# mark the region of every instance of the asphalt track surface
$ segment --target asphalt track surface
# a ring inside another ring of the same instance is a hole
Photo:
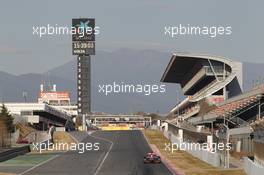
[[[100,147],[99,151],[88,151],[82,154],[80,154],[74,151],[65,153],[55,158],[28,171],[23,173],[27,175],[96,175],[169,175],[171,174],[164,164],[144,164],[143,159],[144,155],[151,150],[148,145],[141,131],[98,131],[89,136],[81,142],[89,142],[93,143],[98,142],[100,143]]]

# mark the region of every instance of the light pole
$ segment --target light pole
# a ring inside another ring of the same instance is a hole
[[[230,136],[229,132],[229,128],[228,125],[224,124],[223,125],[226,129],[226,144],[229,144]],[[225,162],[226,163],[225,167],[228,168],[229,168],[230,155],[229,150],[230,149],[226,149],[226,154],[227,154]]]
[[[257,96],[257,97],[259,101],[258,115],[257,119],[260,119],[261,115],[261,108],[264,104],[264,103],[261,103],[261,100],[263,96],[264,95],[260,94],[258,95]]]
[[[178,118],[180,114],[179,107],[180,102],[179,99],[179,90],[176,91],[177,99],[176,98],[178,106],[177,112]]]
[[[228,124],[227,123],[226,125],[226,120],[227,122],[228,123],[228,119],[227,121],[226,118],[226,114],[228,113],[225,109],[224,111],[224,120],[223,125],[226,129],[226,144],[229,144],[230,136]],[[225,153],[226,157],[225,155],[225,168],[229,168],[230,157],[230,153],[228,148],[227,150],[225,146],[226,153],[225,151]]]

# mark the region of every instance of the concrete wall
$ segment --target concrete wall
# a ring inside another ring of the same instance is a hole
[[[232,145],[232,147],[233,151],[237,152],[241,152],[246,153],[249,155],[253,155],[253,142],[251,138],[250,139],[250,134],[239,134],[235,135],[231,135],[230,138],[230,142]],[[240,147],[240,149],[235,149],[238,147]],[[241,146],[238,146],[239,145]]]
[[[205,150],[197,150],[191,149],[193,150],[186,150],[188,153],[195,157],[199,158],[199,159],[204,161],[212,165],[212,166],[219,167],[220,165],[220,155],[217,153],[213,153],[209,151]],[[186,142],[181,142],[179,138],[172,133],[173,132],[167,131],[169,132],[164,132],[164,136],[169,139],[172,143],[175,143],[179,145],[182,143],[185,144],[189,144]]]
[[[251,160],[247,157],[245,157],[244,160],[244,169],[247,174],[248,175],[263,175],[264,173],[264,167],[260,165],[257,164]]]
[[[191,130],[183,129],[175,125],[169,123],[168,126],[168,130],[176,136],[178,135],[178,131],[181,129],[182,129],[184,133],[183,137],[184,141],[189,142],[191,141],[192,142],[205,141],[206,141],[207,137],[208,134],[200,132],[201,133],[192,131]]]
[[[66,129],[65,128],[65,127],[56,127],[56,131],[64,131],[64,133]]]

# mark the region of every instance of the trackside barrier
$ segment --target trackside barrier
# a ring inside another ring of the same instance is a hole
[[[198,150],[192,149],[193,150],[186,149],[185,151],[192,155],[193,156],[199,158],[199,159],[204,161],[213,166],[218,167],[220,166],[220,155],[217,153],[213,153],[209,151],[201,149],[196,149]],[[170,132],[163,132],[165,137],[169,139],[172,143],[179,145],[181,144],[185,144],[187,145],[192,143],[182,142],[181,142],[179,138],[172,133]]]
[[[8,160],[20,155],[26,154],[26,153],[30,152],[30,148],[29,145],[24,146],[15,148],[13,148],[11,149],[0,153],[0,162]]]
[[[244,160],[244,169],[247,175],[263,175],[264,173],[264,167],[260,165],[257,164],[247,157],[245,157]]]
[[[57,131],[61,131],[65,132],[66,131],[65,127],[56,127],[55,130]]]

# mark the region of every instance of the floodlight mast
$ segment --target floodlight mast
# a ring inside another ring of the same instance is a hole
[[[225,109],[224,116],[224,120],[223,125],[226,129],[226,145],[230,143],[230,136],[228,124],[228,120],[226,120],[226,116],[227,112]],[[230,150],[225,147],[225,168],[229,168],[230,167],[229,163],[230,165]],[[226,123],[227,121],[227,125]]]

